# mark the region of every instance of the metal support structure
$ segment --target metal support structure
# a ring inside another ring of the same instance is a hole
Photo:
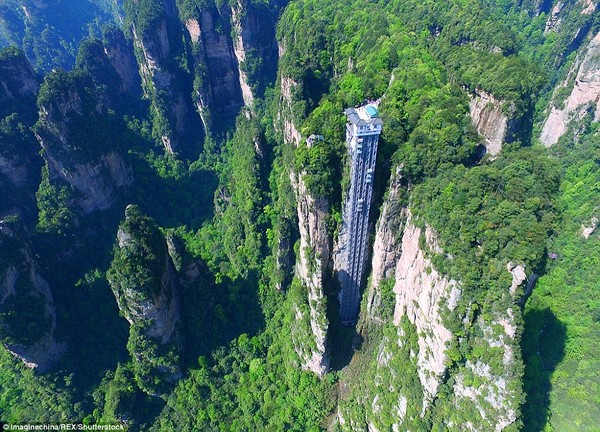
[[[346,240],[348,253],[347,263],[342,263],[342,268],[339,274],[341,289],[339,297],[340,301],[340,316],[343,324],[352,324],[356,322],[358,316],[360,301],[360,288],[364,270],[364,264],[367,257],[367,246],[369,217],[379,136],[382,130],[383,122],[379,119],[376,107],[372,105],[367,105],[359,108],[350,108],[345,110],[348,120],[346,128],[346,139],[349,153],[351,158],[350,187],[348,196],[344,206],[344,217],[343,224],[347,232]]]

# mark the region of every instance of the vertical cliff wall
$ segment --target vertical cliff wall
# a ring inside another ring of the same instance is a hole
[[[459,280],[454,280],[438,272],[432,260],[433,256],[445,256],[437,236],[431,227],[417,220],[399,202],[401,170],[397,169],[392,177],[378,223],[373,247],[372,274],[361,311],[360,329],[365,338],[361,352],[351,363],[342,382],[343,396],[339,404],[337,421],[343,431],[423,430],[442,425],[450,430],[495,431],[510,430],[518,424],[522,399],[521,377],[523,370],[520,354],[518,329],[521,322],[521,311],[517,304],[527,279],[524,266],[508,263],[506,271],[513,281],[503,292],[486,292],[483,306],[476,305]]]
[[[113,27],[108,29],[104,35],[105,40],[104,49],[108,59],[112,66],[120,77],[120,91],[127,92],[135,96],[139,96],[141,91],[141,81],[134,52],[132,41],[126,39],[123,34],[119,29]]]
[[[247,60],[246,55],[248,49],[252,49],[252,39],[253,31],[256,32],[260,25],[255,21],[249,21],[243,22],[244,18],[248,19],[244,14],[242,2],[238,1],[237,5],[231,7],[231,14],[233,27],[235,35],[234,40],[234,51],[238,66],[238,71],[239,83],[242,94],[244,105],[248,107],[252,107],[254,100],[254,96],[251,88],[249,84],[248,74],[244,71],[244,66]]]
[[[400,324],[402,317],[406,315],[419,336],[417,361],[419,378],[424,392],[423,409],[426,409],[436,395],[446,368],[446,347],[454,335],[445,326],[441,311],[445,304],[451,313],[460,299],[461,291],[458,282],[445,278],[435,270],[419,244],[421,236],[425,236],[427,246],[433,250],[437,247],[434,233],[428,227],[424,232],[414,225],[409,213],[402,240],[402,252],[396,265],[394,290],[396,301],[393,321],[396,326]]]
[[[9,207],[18,202],[19,212],[32,216],[35,214],[34,194],[39,182],[39,174],[41,170],[42,160],[39,154],[39,146],[29,128],[35,123],[37,116],[36,99],[40,84],[38,76],[34,72],[24,53],[13,47],[0,51],[0,177],[4,177],[6,186],[12,189],[11,193],[5,192],[3,198],[5,206]],[[0,204],[0,218],[4,210]]]
[[[470,98],[469,106],[472,123],[483,139],[480,144],[485,148],[485,152],[490,155],[491,159],[495,159],[500,153],[504,143],[508,143],[519,139],[523,127],[526,120],[524,120],[525,113],[519,113],[520,117],[517,117],[515,103],[495,97],[494,95],[479,89],[477,89],[469,94]]]
[[[280,108],[278,112],[278,119],[281,123],[281,127],[284,139],[285,142],[292,143],[299,145],[301,141],[301,136],[292,118],[293,118],[292,109],[293,109],[294,93],[299,84],[290,77],[282,76],[280,78]]]
[[[363,325],[368,325],[373,322],[382,325],[389,316],[385,316],[382,293],[380,285],[386,280],[393,278],[398,257],[401,252],[401,236],[407,215],[407,210],[399,200],[401,193],[402,167],[397,167],[390,180],[390,185],[377,223],[373,245],[371,269],[371,275],[365,295],[366,301],[366,310],[362,313]]]
[[[371,431],[417,429],[424,427],[421,421],[427,411],[431,410],[442,384],[446,381],[449,361],[448,350],[455,336],[445,323],[445,315],[455,310],[461,297],[460,283],[445,277],[435,270],[421,246],[423,236],[427,250],[439,250],[435,236],[430,228],[422,229],[416,226],[410,213],[397,207],[394,198],[398,192],[398,183],[392,182],[378,225],[373,256],[373,269],[374,273],[362,311],[366,332],[369,359],[368,372],[362,371],[364,383],[360,384],[347,402],[340,403],[339,415],[343,430],[358,431],[364,425]],[[394,223],[402,234],[400,241],[398,232],[390,236]],[[379,334],[380,340],[369,340]],[[402,230],[403,215],[407,217]]]
[[[99,98],[89,77],[84,74],[74,72],[67,74],[63,72],[57,72],[48,76],[40,92],[39,104],[40,110],[39,119],[35,127],[35,134],[43,150],[43,157],[47,163],[50,183],[67,184],[74,192],[72,205],[83,214],[106,209],[112,205],[120,189],[129,186],[133,181],[132,173],[120,153],[120,144],[119,125]]]
[[[278,107],[274,127],[282,138],[287,156],[286,166],[294,196],[298,220],[297,230],[300,238],[295,247],[296,263],[295,276],[288,294],[292,304],[290,313],[294,315],[292,326],[292,341],[294,349],[300,358],[300,365],[303,369],[310,370],[321,376],[329,369],[330,357],[327,336],[329,325],[327,314],[327,299],[324,286],[327,278],[331,276],[331,248],[332,240],[329,235],[327,224],[330,214],[328,198],[317,194],[307,186],[310,174],[295,166],[294,159],[300,145],[313,146],[309,139],[302,145],[298,123],[302,121],[292,107],[299,102],[300,95],[295,92],[296,82],[282,72],[278,78]],[[291,232],[279,232],[279,242],[290,241]]]
[[[231,19],[233,30],[234,51],[238,62],[240,85],[245,105],[251,108],[256,97],[263,97],[266,88],[274,83],[277,71],[278,51],[275,30],[279,12],[288,1],[255,2],[244,0],[238,0],[231,8]]]
[[[125,220],[119,227],[113,261],[107,276],[121,312],[130,324],[130,333],[128,348],[134,360],[137,382],[141,389],[152,395],[162,395],[181,375],[179,360],[181,338],[179,334],[180,320],[180,307],[175,268],[169,255],[167,243],[154,221],[141,213],[137,207],[129,205],[125,213]]]
[[[238,66],[231,37],[232,30],[227,15],[223,15],[215,5],[206,8],[194,10],[190,17],[186,18],[185,24],[191,45],[191,49],[195,64],[194,68],[195,74],[194,88],[196,105],[207,128],[214,128],[225,120],[231,122],[238,112],[243,103]]]
[[[57,341],[54,336],[56,325],[56,313],[53,297],[48,284],[40,274],[28,245],[29,241],[26,229],[18,222],[9,217],[0,221],[0,341],[8,351],[30,368],[34,368],[40,372],[44,372],[64,354],[65,345]]]
[[[587,114],[593,112],[593,121],[598,121],[600,117],[600,111],[599,107],[600,99],[600,33],[598,33],[578,56],[565,81],[556,88],[554,95],[554,100],[549,108],[549,114],[543,125],[540,140],[547,147],[556,144],[561,137],[566,134],[571,126],[575,127]]]
[[[177,152],[183,150],[184,146],[194,145],[203,134],[217,135],[233,128],[235,118],[243,106],[252,107],[255,97],[263,97],[266,85],[275,80],[277,61],[277,51],[275,39],[275,28],[280,6],[276,1],[256,2],[241,0],[229,4],[210,0],[201,2],[177,2],[170,0],[161,3],[150,0],[127,0],[125,7],[133,36],[144,90],[153,103],[155,132],[160,134],[160,138],[168,152]]]
[[[489,155],[493,157],[497,156],[500,152],[508,131],[508,126],[509,120],[503,110],[503,103],[484,91],[476,91],[471,97],[469,106],[471,119],[478,132],[483,138],[483,145]]]
[[[327,200],[322,197],[313,197],[307,189],[302,174],[291,173],[291,181],[296,195],[300,240],[297,255],[296,274],[301,287],[298,286],[300,302],[293,306],[295,313],[297,324],[292,335],[294,347],[301,360],[301,368],[313,371],[318,375],[322,375],[329,369],[329,356],[326,339],[328,326],[326,298],[324,291],[324,283],[326,272],[330,267],[330,241],[327,231],[326,220],[329,210]]]
[[[176,5],[174,0],[168,0],[159,3],[148,0],[129,0],[125,2],[127,20],[133,39],[145,96],[151,100],[151,115],[153,119],[153,135],[161,141],[168,153],[183,152],[189,154],[198,151],[203,137],[200,120],[194,110],[190,96],[192,92],[192,80],[185,66],[185,47],[183,41],[183,32]]]

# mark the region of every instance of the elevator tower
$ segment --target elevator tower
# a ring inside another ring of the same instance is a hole
[[[351,160],[350,175],[350,189],[344,205],[343,214],[342,231],[345,235],[340,240],[346,243],[339,245],[346,250],[347,258],[342,263],[338,273],[338,278],[341,285],[341,290],[339,295],[341,320],[343,324],[354,324],[358,316],[360,301],[360,288],[364,270],[364,264],[368,256],[367,245],[370,209],[379,135],[382,130],[383,123],[375,105],[368,104],[357,108],[349,108],[344,111],[347,117],[346,132],[346,143]]]

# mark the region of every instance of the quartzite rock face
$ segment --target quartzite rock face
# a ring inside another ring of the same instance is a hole
[[[120,90],[124,92],[128,92],[133,95],[138,96],[141,91],[141,82],[133,47],[132,43],[126,40],[122,32],[116,29],[110,29],[105,35],[106,42],[104,48],[106,54],[111,64],[119,76],[121,81],[121,86]]]
[[[43,373],[64,354],[65,346],[54,338],[56,323],[56,313],[52,294],[47,283],[39,273],[29,249],[26,231],[20,224],[7,218],[0,221],[0,340],[6,349],[28,367]]]
[[[402,239],[401,253],[396,265],[394,291],[396,295],[396,302],[394,316],[394,324],[399,325],[402,316],[406,315],[419,334],[419,350],[417,362],[419,369],[419,378],[424,391],[423,409],[425,409],[437,394],[438,388],[446,368],[446,352],[448,344],[453,337],[452,333],[445,327],[441,309],[442,304],[446,304],[450,311],[454,310],[461,296],[461,290],[458,282],[448,279],[436,271],[419,246],[419,240],[422,234],[422,230],[414,225],[409,213]],[[435,251],[436,245],[435,235],[428,227],[425,232],[426,241],[429,248]]]
[[[400,234],[403,230],[403,225],[408,214],[406,208],[400,204],[399,197],[401,190],[401,175],[402,171],[399,166],[391,178],[387,198],[383,205],[379,219],[377,223],[373,248],[370,283],[367,289],[367,308],[365,318],[366,322],[375,321],[379,323],[383,322],[380,315],[380,308],[382,299],[380,285],[385,280],[394,276],[398,254],[402,252]]]
[[[263,97],[266,86],[273,82],[277,74],[278,51],[277,40],[275,32],[277,19],[280,10],[287,2],[280,2],[272,1],[268,3],[261,3],[244,0],[238,0],[236,4],[231,7],[231,20],[235,35],[234,40],[234,50],[239,67],[240,84],[245,106],[252,107],[255,97]],[[252,64],[248,68],[248,63]]]
[[[22,52],[13,47],[0,51],[0,120],[2,127],[0,134],[0,174],[6,177],[13,187],[19,191],[14,193],[13,200],[22,201],[29,201],[27,206],[31,207],[35,190],[39,181],[39,174],[41,170],[42,160],[39,155],[39,146],[28,128],[37,120],[36,98],[39,87],[39,79]]]
[[[118,255],[124,263],[136,263],[140,266],[134,270],[143,271],[147,267],[153,277],[147,278],[140,273],[129,273],[127,267],[118,273],[114,273],[110,281],[120,309],[131,325],[144,321],[150,322],[145,334],[163,344],[169,343],[178,338],[176,332],[180,319],[176,272],[168,251],[167,243],[155,224],[148,218],[142,215],[135,206],[128,206],[126,212],[126,221],[122,224],[117,233]],[[157,268],[149,268],[155,264]]]
[[[500,152],[508,131],[509,120],[503,110],[503,102],[498,100],[491,95],[483,91],[476,91],[474,95],[471,95],[470,108],[470,113],[472,121],[478,132],[484,139],[483,144],[488,154],[493,157],[497,156]]]
[[[181,321],[179,296],[176,270],[169,254],[167,242],[153,220],[141,213],[137,206],[129,205],[125,213],[125,220],[119,227],[113,260],[107,276],[121,312],[130,324],[130,332],[128,349],[134,360],[134,369],[140,388],[150,395],[157,396],[166,394],[174,383],[181,377],[181,368],[179,359],[182,338],[180,334]]]
[[[163,9],[159,17],[150,24],[150,28],[143,28],[138,24],[142,18],[134,17],[131,30],[133,37],[144,92],[151,100],[154,117],[161,123],[160,131],[162,143],[168,153],[185,152],[193,152],[190,146],[201,141],[202,133],[198,133],[201,128],[200,119],[194,110],[191,98],[192,90],[191,76],[174,62],[175,57],[185,55],[182,27],[178,17],[176,6],[174,0],[164,0]]]
[[[252,107],[254,100],[254,96],[250,87],[248,77],[246,73],[243,69],[243,65],[246,60],[246,52],[249,47],[251,50],[254,41],[252,40],[253,32],[259,31],[259,25],[256,20],[252,19],[244,18],[243,4],[241,0],[238,1],[237,5],[231,7],[231,14],[233,26],[235,32],[234,47],[234,51],[238,66],[238,71],[239,83],[244,103],[248,107]]]
[[[296,126],[291,118],[291,109],[293,102],[293,94],[298,84],[298,83],[291,78],[287,77],[280,77],[281,107],[278,113],[278,120],[282,121],[283,132],[283,136],[286,143],[294,143],[297,147],[301,141],[301,135]]]
[[[330,359],[327,337],[329,324],[327,316],[327,298],[324,291],[324,279],[331,270],[331,241],[327,229],[327,220],[329,213],[329,203],[325,197],[313,196],[307,188],[304,177],[306,173],[297,173],[290,167],[290,180],[297,204],[298,228],[300,240],[296,258],[296,276],[301,286],[301,304],[294,305],[296,324],[293,328],[292,341],[295,351],[299,355],[302,369],[310,370],[321,376],[329,369]],[[282,129],[285,144],[297,147],[301,141],[301,136],[294,123],[291,108],[294,102],[294,88],[298,85],[293,79],[286,77],[279,77],[280,101],[275,128]]]
[[[40,86],[40,82],[39,78],[35,73],[30,63],[22,52],[14,48],[10,48],[0,51],[0,100],[3,104],[0,108],[0,115],[4,116],[14,111],[16,107],[23,104],[32,103],[35,107],[35,99]]]
[[[104,210],[112,205],[120,189],[129,186],[133,181],[132,172],[120,154],[118,140],[112,119],[106,108],[94,98],[93,87],[85,76],[63,74],[48,79],[56,81],[45,84],[50,96],[40,103],[40,117],[35,129],[36,136],[43,149],[43,156],[48,166],[49,178],[51,183],[57,182],[69,185],[76,193],[74,205],[80,213],[85,215],[97,210]]]
[[[185,24],[192,46],[196,72],[196,80],[201,83],[195,87],[196,97],[195,101],[206,128],[211,129],[218,118],[212,116],[223,116],[230,120],[235,117],[243,103],[238,67],[238,62],[235,56],[233,42],[230,36],[230,30],[227,25],[228,31],[218,31],[217,26],[228,22],[228,16],[222,16],[216,7],[196,12],[196,17],[188,19]]]
[[[296,329],[298,333],[306,334],[301,339],[292,333],[294,345],[297,353],[301,359],[303,369],[310,370],[319,375],[323,375],[329,368],[329,356],[326,339],[328,326],[326,299],[323,287],[325,273],[330,265],[330,240],[327,232],[326,219],[329,210],[327,200],[320,197],[315,198],[308,192],[302,174],[298,175],[291,173],[292,185],[296,193],[300,238],[300,247],[297,258],[296,271],[297,276],[306,292],[306,298],[308,306],[308,316],[304,316],[305,312],[296,307],[296,319],[299,325],[308,320],[311,329]]]
[[[561,106],[552,105],[548,117],[544,123],[540,138],[541,142],[547,147],[554,145],[567,132],[569,125],[583,118],[592,107],[595,112],[594,121],[600,120],[600,111],[599,107],[600,99],[600,33],[598,33],[589,44],[585,50],[585,54],[581,54],[575,63],[566,80],[558,89],[565,88],[574,80],[573,88]]]
[[[343,431],[372,430],[409,430],[420,427],[420,420],[428,410],[451,409],[452,415],[444,422],[450,430],[502,431],[517,420],[522,396],[521,377],[523,368],[518,349],[518,326],[521,319],[521,310],[517,305],[526,283],[534,281],[536,277],[527,278],[523,265],[508,263],[507,270],[512,275],[512,282],[496,301],[494,309],[481,314],[475,314],[460,282],[443,275],[434,266],[430,256],[444,253],[435,233],[430,226],[419,227],[411,213],[395,201],[399,190],[399,171],[393,177],[378,223],[374,246],[371,282],[362,312],[365,337],[383,332],[383,336],[375,341],[369,368],[359,367],[368,383],[350,383],[359,393],[353,393],[352,399],[339,401],[338,422]],[[465,335],[471,333],[471,328],[476,328],[468,343],[472,353],[465,364],[449,367],[455,360],[458,347],[465,343]],[[393,278],[393,319],[381,313],[390,306],[382,303],[382,295],[389,304],[389,293],[382,292],[383,280]],[[443,400],[437,397],[441,388],[452,383],[450,394],[445,392]],[[470,421],[473,411],[481,413],[478,421]],[[487,293],[493,297],[499,293]]]

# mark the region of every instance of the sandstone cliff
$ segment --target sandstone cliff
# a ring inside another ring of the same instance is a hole
[[[502,145],[516,129],[516,126],[510,117],[510,113],[515,110],[510,106],[506,107],[506,102],[499,100],[490,94],[480,90],[476,90],[471,96],[470,107],[470,114],[472,121],[478,132],[484,139],[482,143],[485,148],[487,153],[492,157],[497,156],[502,149]]]
[[[329,327],[327,312],[327,298],[324,286],[332,271],[331,258],[331,241],[327,228],[327,223],[329,216],[329,203],[326,197],[313,195],[307,186],[307,172],[297,172],[296,168],[291,164],[285,168],[288,172],[297,212],[297,228],[300,238],[295,247],[296,263],[295,276],[287,296],[291,298],[292,330],[292,344],[300,359],[300,367],[321,376],[328,371],[330,364],[330,355],[327,336]],[[301,121],[293,110],[294,103],[299,103],[295,90],[298,85],[292,78],[280,74],[277,81],[279,100],[279,105],[274,127],[282,136],[284,143],[292,152],[297,150],[302,138],[296,123]],[[278,232],[278,246],[276,251],[279,268],[283,269],[285,262],[289,257],[285,250],[286,243],[290,242],[291,232]],[[287,224],[293,223],[295,218],[288,217]],[[285,50],[280,48],[279,55],[285,55]],[[287,255],[280,258],[280,252]]]
[[[156,277],[146,285],[145,281],[140,285],[125,286],[127,281],[112,278],[111,282],[119,307],[125,317],[132,325],[143,320],[148,320],[150,324],[146,333],[150,337],[159,340],[161,344],[168,343],[174,339],[177,324],[179,320],[179,306],[177,298],[175,269],[167,249],[167,244],[161,234],[148,227],[143,226],[144,221],[140,220],[139,211],[133,206],[129,206],[125,212],[126,222],[119,229],[117,236],[119,251],[130,260],[134,260],[135,255],[140,254],[143,249],[151,249],[144,252],[155,254],[159,269],[150,269]],[[148,290],[148,293],[139,293],[144,290]],[[141,236],[152,236],[152,238],[146,238]],[[156,244],[149,243],[156,240]]]
[[[296,266],[296,273],[301,285],[300,292],[301,302],[293,306],[297,322],[292,337],[295,349],[301,360],[301,368],[310,370],[319,375],[323,375],[329,368],[329,354],[327,348],[327,337],[328,321],[326,313],[327,309],[327,301],[323,286],[326,273],[330,265],[330,240],[327,232],[326,221],[329,212],[327,200],[321,197],[313,197],[307,189],[302,174],[291,173],[291,181],[296,195],[300,237],[300,241]]]
[[[154,221],[141,213],[137,207],[129,205],[125,213],[125,220],[119,227],[113,262],[107,276],[121,312],[131,325],[128,348],[134,360],[140,387],[149,394],[158,395],[162,394],[167,386],[181,376],[178,357],[180,349],[180,308],[175,267],[169,254],[167,243]],[[162,382],[158,384],[154,381],[154,374],[158,374]]]
[[[258,31],[259,25],[255,20],[248,20],[247,14],[245,17],[241,0],[236,5],[231,7],[231,14],[233,27],[235,32],[234,45],[234,52],[237,60],[239,83],[244,103],[248,107],[252,107],[254,100],[254,96],[250,87],[247,73],[243,70],[243,66],[246,61],[246,54],[247,50],[252,48],[253,41],[252,40],[253,32]]]
[[[535,274],[528,282],[524,266],[508,263],[507,270],[512,275],[512,284],[506,291],[502,292],[493,311],[487,311],[473,318],[471,323],[475,328],[475,336],[471,339],[472,353],[456,374],[453,389],[455,405],[466,412],[477,410],[481,416],[478,424],[462,421],[462,415],[456,416],[456,421],[449,423],[453,428],[461,424],[468,430],[474,431],[485,430],[501,431],[515,423],[518,417],[522,394],[521,381],[523,370],[518,342],[518,329],[521,322],[521,310],[517,305],[526,282],[535,283]],[[497,293],[488,293],[491,298]]]
[[[281,123],[278,128],[282,130],[284,141],[288,143],[294,143],[296,146],[300,144],[301,140],[301,136],[292,118],[294,98],[294,93],[299,84],[290,77],[281,76],[279,79],[280,93],[280,107],[277,120]]]
[[[239,67],[240,84],[245,105],[251,108],[256,97],[263,97],[266,87],[275,81],[278,57],[278,48],[276,40],[275,29],[280,10],[288,1],[272,1],[267,3],[253,2],[246,0],[239,0],[231,8],[231,19],[234,32],[234,50]]]
[[[234,53],[233,41],[230,36],[231,31],[228,16],[224,15],[214,6],[202,10],[196,9],[193,15],[184,22],[187,31],[195,64],[194,99],[205,126],[209,130],[218,125],[217,119],[233,121],[243,103],[238,66],[238,62]],[[222,31],[220,27],[226,25],[227,31]]]
[[[394,291],[396,298],[393,324],[398,325],[405,314],[420,336],[418,341],[419,349],[417,360],[419,379],[424,390],[423,409],[427,408],[429,404],[437,394],[438,388],[446,368],[446,349],[453,335],[445,326],[441,308],[445,305],[451,313],[456,307],[461,295],[460,285],[457,281],[449,280],[435,270],[418,244],[423,231],[413,224],[409,213],[402,240],[402,252],[396,266]],[[424,233],[428,247],[435,251],[436,245],[435,235],[428,227]]]
[[[32,207],[33,195],[38,184],[42,160],[39,156],[39,147],[34,137],[26,127],[33,125],[37,117],[35,101],[39,87],[39,79],[22,52],[12,48],[0,51],[0,176],[5,176],[9,184],[20,192],[5,200],[14,199],[28,207]]]
[[[28,367],[43,373],[62,356],[65,347],[55,339],[54,334],[56,326],[56,312],[52,294],[47,283],[40,274],[29,250],[26,230],[17,221],[6,218],[0,222],[0,340],[6,349]]]
[[[502,293],[488,292],[485,297],[494,298],[493,307],[475,306],[460,282],[443,275],[435,267],[430,257],[444,254],[434,231],[427,225],[421,228],[409,211],[401,207],[396,200],[399,190],[399,171],[393,176],[377,227],[373,253],[371,281],[361,311],[362,330],[366,340],[363,354],[355,358],[348,369],[349,382],[342,382],[344,396],[339,404],[337,421],[344,431],[420,430],[425,424],[424,419],[434,412],[444,412],[443,423],[450,430],[501,431],[518,421],[522,392],[520,381],[523,369],[518,342],[518,329],[521,322],[521,311],[517,304],[526,282],[534,282],[535,276],[528,281],[523,266],[509,263],[507,267],[513,282]],[[472,422],[472,412],[478,412],[479,421]],[[469,353],[463,357],[464,349]]]
[[[162,4],[162,10],[149,18],[140,14],[135,5],[131,7],[129,17],[136,55],[145,96],[151,99],[155,138],[160,139],[167,153],[192,152],[204,134],[197,133],[201,126],[197,115],[194,111],[191,100],[192,84],[189,75],[174,59],[178,56],[185,56],[182,30],[174,0],[165,0]],[[146,5],[150,9],[156,5]]]
[[[86,76],[75,73],[66,74],[58,72],[48,77],[40,93],[40,116],[35,128],[35,134],[43,150],[43,157],[47,163],[50,181],[69,185],[77,194],[74,198],[73,206],[82,214],[87,214],[96,210],[104,210],[111,206],[120,190],[133,182],[132,172],[120,154],[118,130],[113,123],[115,119],[108,113],[107,109],[95,96],[95,91],[92,83]]]
[[[380,285],[384,280],[392,278],[394,274],[398,255],[401,251],[401,239],[400,234],[403,230],[403,226],[408,212],[399,201],[401,190],[401,176],[402,170],[399,166],[390,181],[390,186],[376,227],[371,268],[371,277],[366,292],[366,310],[362,317],[367,325],[372,321],[382,325],[386,317],[382,317],[382,296]]]
[[[140,76],[137,70],[137,64],[132,43],[126,40],[122,32],[115,28],[111,28],[106,31],[104,36],[106,40],[104,50],[112,66],[116,71],[120,79],[120,90],[123,92],[128,92],[133,95],[139,95],[141,90],[141,83]]]
[[[572,8],[574,8],[577,14],[586,15],[591,15],[596,11],[598,4],[591,0],[578,0],[575,2],[567,2],[560,0],[558,0],[551,10],[547,11],[547,19],[545,29],[545,34],[552,32],[559,32],[563,22]],[[573,34],[573,39],[577,39],[581,34],[581,27]],[[548,2],[551,6],[552,2]]]
[[[599,107],[600,99],[600,32],[590,42],[584,51],[582,50],[565,81],[556,88],[554,101],[549,109],[549,113],[541,131],[540,140],[545,146],[549,147],[557,143],[560,138],[568,132],[570,125],[574,126],[590,112],[594,112],[593,121],[598,121],[600,117],[600,111]],[[560,100],[560,94],[568,94],[564,100]]]
[[[460,283],[445,277],[435,270],[421,247],[421,237],[425,236],[426,249],[440,252],[435,235],[429,227],[423,230],[415,225],[409,210],[399,210],[393,217],[391,210],[395,205],[390,201],[397,193],[398,185],[392,182],[378,225],[373,256],[373,275],[367,296],[366,309],[363,304],[363,321],[382,328],[383,336],[379,342],[367,341],[372,350],[369,371],[363,379],[370,383],[357,390],[349,401],[340,403],[339,418],[342,430],[355,431],[362,430],[362,424],[370,431],[419,429],[419,423],[427,410],[431,409],[447,373],[449,344],[455,337],[445,324],[445,316],[455,310],[462,293]],[[398,240],[398,231],[391,237],[389,230],[392,224],[402,222],[403,214],[406,218],[404,229],[398,227],[403,236]],[[382,275],[392,281],[393,292],[382,291],[385,285]],[[363,416],[357,416],[354,406],[364,406]],[[365,335],[377,334],[377,329],[371,328]],[[387,239],[391,244],[382,244]]]
[[[31,65],[25,56],[21,51],[14,48],[8,48],[0,51],[0,101],[4,102],[0,108],[0,115],[3,117],[13,112],[17,111],[19,107],[23,107],[30,108],[31,104],[35,105],[35,98],[40,86],[39,78],[35,73]]]

